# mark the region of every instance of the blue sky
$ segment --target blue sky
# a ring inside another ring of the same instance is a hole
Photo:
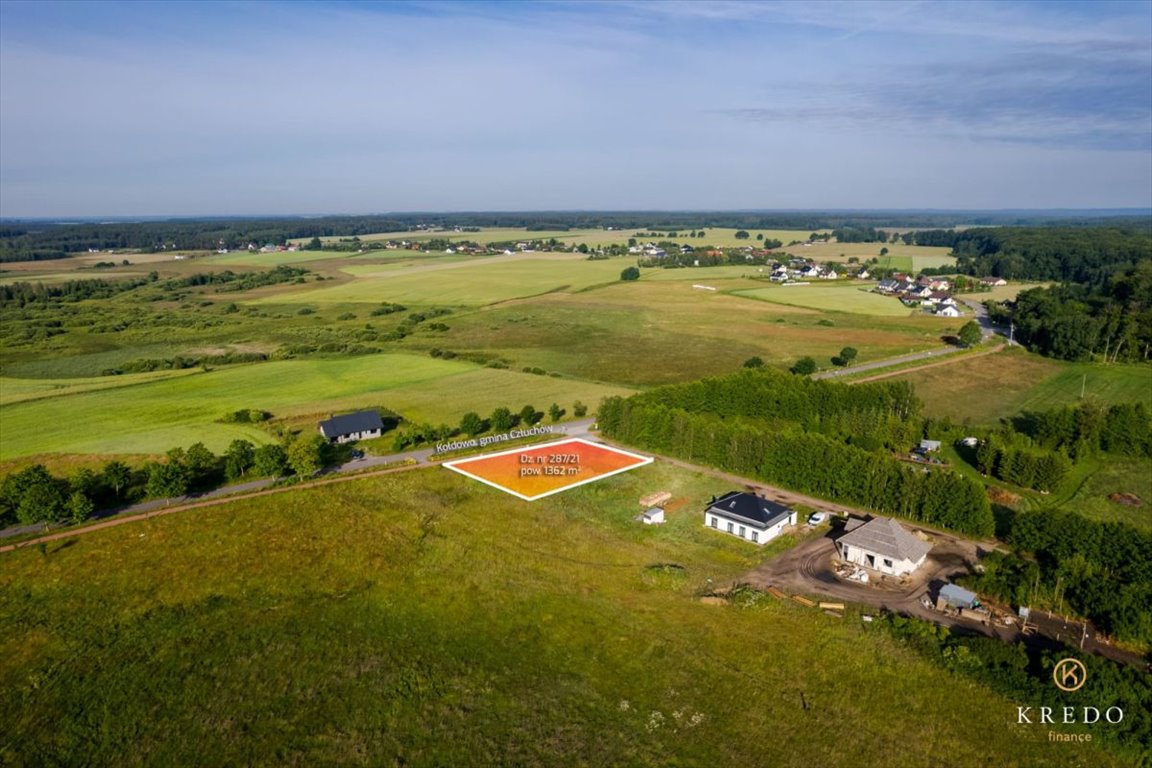
[[[925,2],[515,2],[65,3],[0,1],[0,216],[237,215],[438,210],[1152,207],[1152,2],[1031,3]]]

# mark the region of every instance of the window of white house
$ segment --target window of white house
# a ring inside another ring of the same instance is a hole
[[[742,538],[746,537],[745,536],[745,530],[746,532],[745,526],[739,526],[739,536]]]
[[[728,522],[727,525],[727,532],[732,533],[733,533],[734,529],[734,525],[732,522]]]
[[[890,568],[894,567],[893,566],[893,561],[889,559],[883,559],[883,563],[885,567]]]
[[[758,532],[756,531],[752,531],[751,536],[751,540],[754,542],[758,542]]]
[[[711,527],[716,528],[718,528],[718,520],[719,519],[714,516],[712,517],[711,518]]]

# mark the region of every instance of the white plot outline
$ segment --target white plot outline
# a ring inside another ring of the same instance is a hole
[[[579,438],[569,438],[558,441],[539,445],[532,445],[444,462],[442,466],[467,477],[527,501],[532,501],[641,467],[654,462],[654,458],[637,454],[611,446]],[[581,443],[587,446],[608,451],[638,460],[637,462],[625,467],[607,472],[533,496],[527,496],[509,488],[467,471],[458,465],[511,454],[543,450],[573,443]]]

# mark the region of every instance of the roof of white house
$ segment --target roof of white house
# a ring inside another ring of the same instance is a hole
[[[916,563],[930,551],[931,545],[915,537],[890,517],[877,517],[841,536],[838,543],[854,546],[866,551],[895,560],[908,560]]]

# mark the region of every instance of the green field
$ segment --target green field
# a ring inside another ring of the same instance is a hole
[[[698,590],[736,578],[787,541],[760,550],[702,527],[696,510],[723,487],[693,474],[657,464],[530,505],[437,468],[352,482],[192,511],[0,556],[0,708],[8,714],[0,762],[32,765],[196,765],[839,766],[879,758],[895,768],[986,766],[992,754],[998,766],[1119,765],[1095,744],[1050,744],[1045,727],[1012,726],[1017,702],[999,696],[860,623],[853,610],[843,619],[767,598],[746,607],[703,605]],[[659,529],[632,522],[639,495],[663,488],[690,502]]]
[[[736,295],[758,300],[822,310],[827,311],[893,317],[908,317],[914,312],[893,297],[881,295],[856,285],[842,285],[832,286],[815,284],[808,286],[773,286],[733,292]]]
[[[512,256],[479,257],[471,261],[434,262],[429,264],[365,265],[350,266],[341,270],[357,277],[353,281],[339,285],[256,300],[255,304],[291,301],[313,304],[390,301],[408,304],[431,304],[461,306],[476,306],[561,290],[572,291],[618,280],[621,270],[629,264],[616,260],[590,261],[580,255],[519,254]]]
[[[202,441],[213,451],[222,451],[232,439],[244,438],[260,443],[273,441],[271,435],[253,426],[217,423],[218,419],[235,410],[253,408],[271,411],[276,418],[326,417],[331,413],[372,406],[385,406],[415,421],[456,424],[469,409],[486,414],[499,405],[518,408],[527,403],[543,410],[556,401],[568,409],[574,399],[594,406],[604,396],[629,392],[623,388],[480,367],[472,363],[401,354],[332,359],[294,360],[231,367],[140,383],[130,380],[122,386],[74,393],[65,387],[58,395],[4,405],[0,460],[48,452],[94,454],[161,453],[172,447]],[[50,392],[53,385],[71,385],[75,379],[58,382],[22,382],[14,395]]]
[[[968,419],[976,423],[990,424],[1024,410],[1041,410],[1077,403],[1083,386],[1084,395],[1106,402],[1142,401],[1152,406],[1152,365],[1105,365],[1085,363],[1064,363],[1017,350],[968,360],[958,364],[911,372],[897,377],[913,384],[919,397],[925,402],[925,413],[938,417],[947,417],[958,423]]]
[[[960,296],[982,302],[987,301],[1013,301],[1021,291],[1051,285],[1051,283],[1017,283],[1013,282],[1003,286],[995,286],[987,291],[964,294],[957,294]]]

